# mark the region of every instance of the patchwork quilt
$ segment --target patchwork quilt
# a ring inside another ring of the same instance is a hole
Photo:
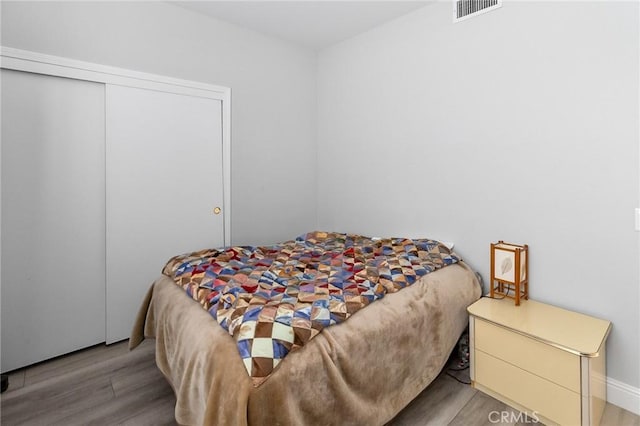
[[[382,239],[349,234],[321,232],[313,232],[301,236],[294,240],[271,246],[258,247],[242,246],[219,250],[211,249],[177,256],[169,260],[163,271],[192,298],[200,303],[235,340],[241,357],[254,385],[258,386],[269,376],[288,353],[301,347],[326,327],[343,322],[359,310],[390,293],[395,292],[416,282],[421,276],[459,261],[459,257],[438,241],[426,239],[413,240],[400,238]]]

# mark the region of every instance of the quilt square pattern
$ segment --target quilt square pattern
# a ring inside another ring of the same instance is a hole
[[[312,232],[281,244],[259,247],[241,246],[218,250],[212,249],[175,256],[164,267],[163,272],[212,315],[217,322],[235,339],[241,357],[254,386],[258,386],[272,373],[287,354],[302,347],[325,328],[343,322],[359,310],[390,293],[398,291],[414,283],[422,276],[460,260],[458,256],[438,241],[428,239],[374,238],[351,234]]]

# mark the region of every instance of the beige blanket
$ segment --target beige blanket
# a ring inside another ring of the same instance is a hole
[[[358,312],[346,322],[327,328],[302,348],[289,354],[279,365],[277,370],[259,387],[254,388],[240,357],[234,340],[212,317],[167,277],[161,277],[151,286],[137,316],[130,342],[130,349],[134,348],[146,337],[156,337],[156,361],[159,368],[174,388],[177,400],[175,412],[176,420],[183,425],[340,425],[383,424],[391,419],[426,387],[439,373],[468,321],[466,307],[479,298],[481,290],[474,273],[462,262],[426,275],[410,287],[389,295]]]

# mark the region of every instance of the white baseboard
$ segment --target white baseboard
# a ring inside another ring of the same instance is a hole
[[[607,377],[607,399],[609,403],[618,406],[635,414],[640,416],[640,389],[614,379]]]

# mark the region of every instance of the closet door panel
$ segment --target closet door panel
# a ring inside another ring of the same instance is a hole
[[[8,371],[105,341],[105,245],[104,88],[102,84],[2,69],[2,129],[1,186],[2,200],[1,295],[2,371]]]
[[[113,342],[129,337],[137,311],[150,284],[159,276],[164,265],[174,255],[205,248],[223,246],[224,209],[223,203],[221,102],[217,100],[107,84],[107,138],[106,142],[107,170],[107,343]],[[220,214],[214,214],[215,207],[220,207]]]

